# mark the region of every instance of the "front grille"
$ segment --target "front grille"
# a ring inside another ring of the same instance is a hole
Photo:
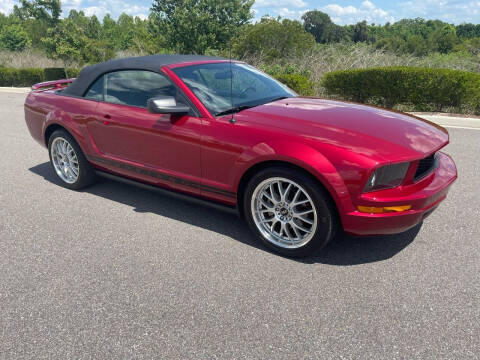
[[[435,153],[425,158],[420,160],[419,163],[417,170],[414,177],[414,180],[417,181],[421,179],[429,174],[436,168],[437,164],[437,154]]]

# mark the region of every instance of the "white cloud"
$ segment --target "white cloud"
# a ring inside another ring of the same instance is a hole
[[[300,19],[303,14],[308,11],[307,7],[308,5],[306,1],[302,0],[256,0],[253,6],[252,10],[255,16],[254,22],[258,21],[262,16],[267,14],[271,16],[280,16],[283,18]]]
[[[93,15],[97,16],[98,19],[99,15],[102,17],[105,15],[105,10],[106,9],[95,6],[90,6],[92,7],[87,7],[81,10],[85,11],[84,12],[86,16],[93,16]]]
[[[324,10],[337,16],[341,16],[359,14],[360,10],[359,9],[355,7],[350,5],[345,7],[335,4],[330,4],[328,5],[327,5],[323,8]]]
[[[299,8],[306,7],[307,3],[302,0],[256,0],[254,6],[258,8],[271,7],[279,8],[280,7],[287,8],[292,7]]]
[[[77,9],[80,8],[81,4],[82,4],[82,0],[66,0],[62,1],[62,7],[66,7],[73,8]]]
[[[376,8],[374,4],[371,2],[367,0],[363,2],[362,3],[362,7],[369,10],[374,10]]]
[[[63,11],[63,16],[66,17],[71,9],[80,10],[84,11],[85,15],[90,16],[94,15],[101,20],[106,14],[110,14],[113,18],[117,18],[123,13],[144,19],[148,18],[149,6],[132,5],[131,2],[120,0],[102,0],[98,1],[92,0],[69,0],[64,2]]]
[[[283,18],[296,19],[298,20],[304,13],[308,11],[308,9],[296,10],[291,10],[287,8],[282,8],[278,9],[275,9],[274,12]]]
[[[476,0],[417,0],[413,1],[408,1],[398,4],[398,18],[404,18],[421,17],[429,19],[438,19],[443,21],[457,24],[465,22],[480,23],[480,1]]]
[[[353,5],[343,6],[336,4],[329,4],[323,7],[321,10],[329,14],[334,22],[338,24],[350,24],[365,20],[369,23],[384,23],[388,21],[394,22],[395,18],[387,11],[377,7],[375,4],[368,0],[364,0],[359,7],[351,6]]]
[[[8,15],[9,14],[12,12],[14,5],[14,0],[1,0],[0,3],[0,12]]]

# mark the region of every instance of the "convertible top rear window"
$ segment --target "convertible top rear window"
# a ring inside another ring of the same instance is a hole
[[[104,77],[102,76],[94,82],[87,92],[84,97],[88,99],[100,101],[104,99],[103,92],[103,85]]]

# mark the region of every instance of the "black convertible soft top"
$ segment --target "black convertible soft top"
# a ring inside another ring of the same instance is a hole
[[[101,63],[85,67],[80,73],[74,82],[61,92],[64,94],[75,96],[83,96],[92,83],[101,75],[108,72],[122,70],[147,70],[157,72],[159,72],[162,66],[195,61],[220,60],[229,60],[227,59],[218,57],[195,55],[151,55],[149,56],[135,57],[111,60]]]

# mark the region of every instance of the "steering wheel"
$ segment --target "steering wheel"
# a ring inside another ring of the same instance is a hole
[[[191,88],[193,92],[197,91],[205,96],[209,101],[213,101],[212,97],[205,91],[197,87],[193,86]]]

